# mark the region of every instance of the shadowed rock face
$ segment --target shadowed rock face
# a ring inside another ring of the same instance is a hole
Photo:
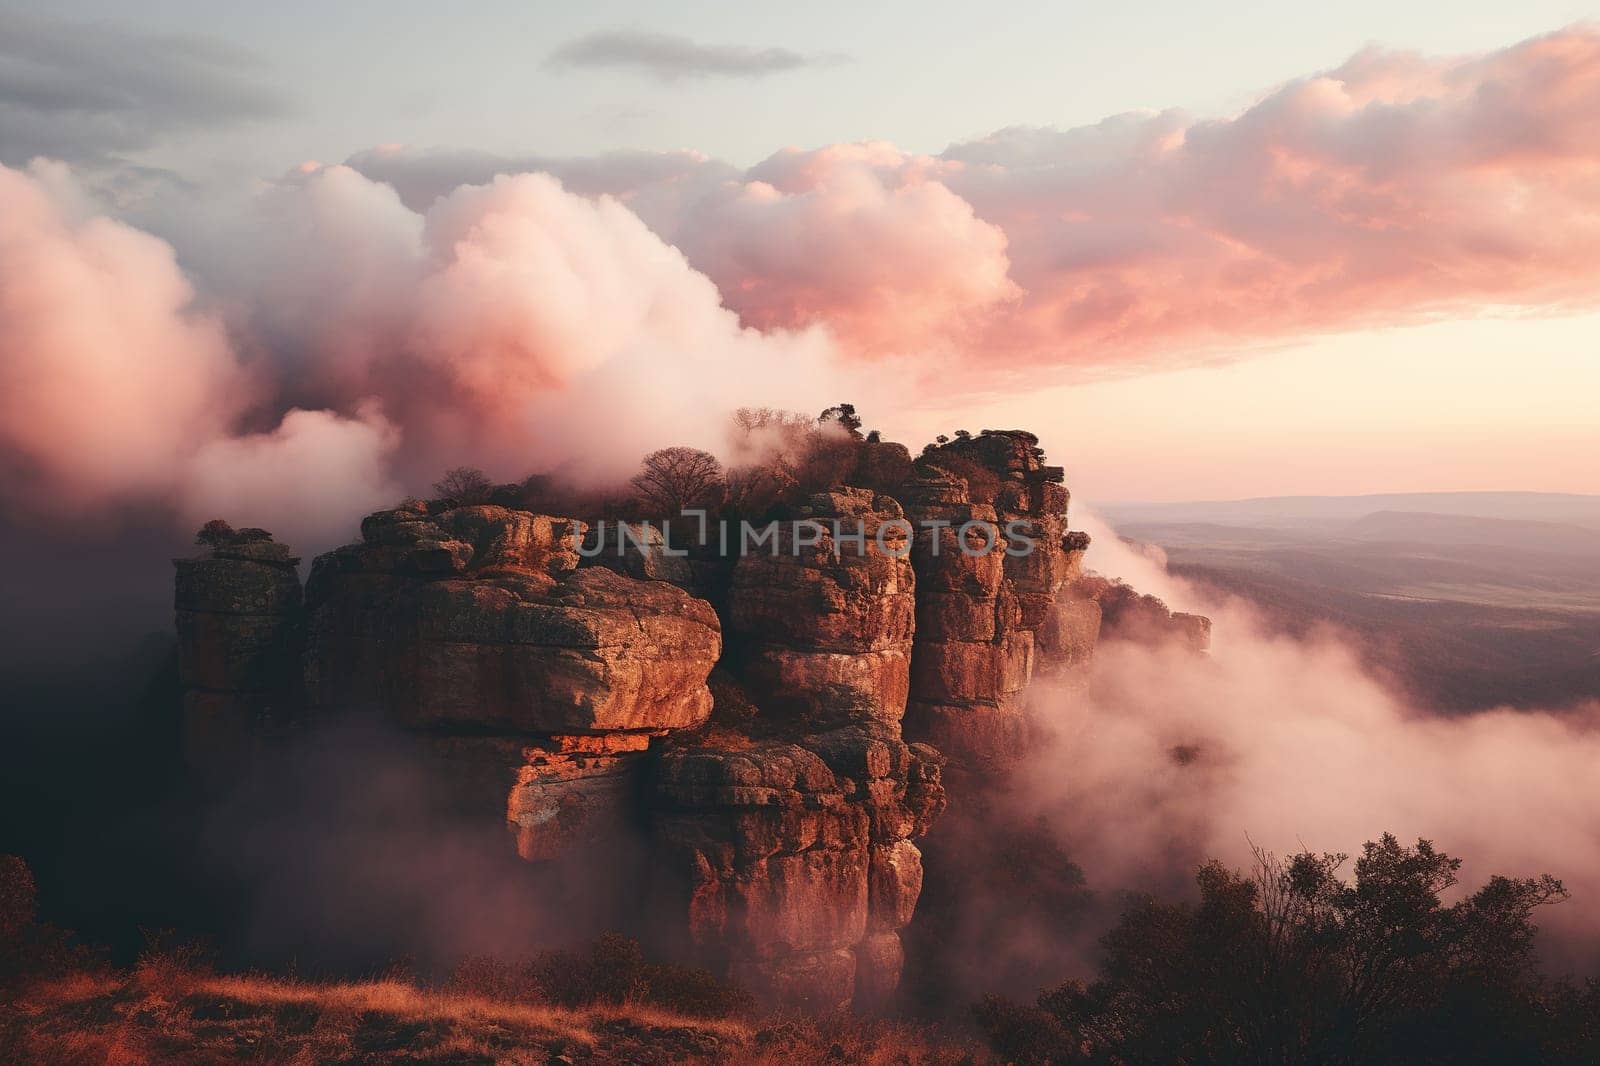
[[[1035,671],[1083,678],[1105,615],[1199,630],[1079,571],[1087,538],[1066,532],[1067,493],[1028,433],[988,433],[929,450],[915,464],[901,445],[862,442],[857,477],[871,488],[842,487],[810,497],[770,541],[737,557],[713,555],[703,542],[680,555],[654,529],[585,523],[495,506],[412,505],[367,516],[360,541],[316,558],[302,599],[289,549],[258,538],[178,562],[178,621],[192,757],[209,765],[217,722],[250,740],[290,718],[371,712],[424,739],[437,755],[437,786],[486,818],[503,818],[524,860],[611,870],[618,854],[641,855],[644,868],[615,873],[627,903],[611,924],[641,933],[672,954],[721,969],[772,1003],[814,1009],[885,1007],[900,986],[906,953],[901,941],[925,891],[959,892],[957,860],[940,829],[919,846],[947,806],[946,782],[958,782],[956,817],[972,825],[1029,741],[1023,698]]]
[[[230,542],[217,544],[192,558],[176,559],[175,604],[183,705],[183,742],[191,763],[203,769],[208,777],[225,780],[261,739],[289,728],[298,705],[298,665],[303,629],[302,594],[292,551],[259,531],[245,531]]]
[[[1104,632],[1119,639],[1154,644],[1174,641],[1196,653],[1208,651],[1211,637],[1211,620],[1205,616],[1171,611],[1156,597],[1141,594],[1125,584],[1095,575],[1084,575],[1075,584],[1075,592],[1093,599],[1102,608]]]

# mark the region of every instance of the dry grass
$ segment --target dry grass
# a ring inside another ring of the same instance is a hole
[[[575,1008],[500,1000],[458,991],[426,989],[400,980],[318,983],[255,975],[214,975],[154,961],[124,973],[77,974],[36,984],[0,1011],[0,1062],[60,1063],[64,1066],[194,1066],[241,1062],[287,1066],[317,1066],[324,1063],[426,1063],[444,1066],[642,1063],[745,1063],[775,1066],[945,1064],[983,1061],[976,1049],[938,1040],[932,1033],[907,1024],[849,1018],[747,1021],[697,1019],[645,1004]]]
[[[571,1009],[547,1005],[503,1002],[456,992],[430,990],[393,980],[320,984],[249,975],[217,976],[159,966],[140,966],[129,974],[77,975],[35,985],[4,1010],[0,1028],[0,1061],[82,1064],[199,1064],[241,1062],[272,1064],[369,1063],[506,1064],[732,1061],[753,1033],[746,1023],[685,1018],[659,1009],[623,1006]]]

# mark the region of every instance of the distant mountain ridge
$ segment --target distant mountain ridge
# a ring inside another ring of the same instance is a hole
[[[1520,550],[1580,555],[1600,555],[1600,529],[1566,522],[1518,520],[1428,512],[1380,511],[1365,516],[1337,531],[1338,535],[1356,540],[1422,543],[1438,545],[1494,545],[1514,547]]]
[[[1113,523],[1209,523],[1222,525],[1291,528],[1353,522],[1381,512],[1419,513],[1521,522],[1561,523],[1600,531],[1600,495],[1529,492],[1428,492],[1340,496],[1301,496],[1265,497],[1234,500],[1114,504],[1099,509]]]
[[[1459,712],[1496,706],[1557,707],[1600,695],[1600,496],[1524,493],[1429,493],[1350,497],[1308,497],[1131,506],[1104,510],[1122,536],[1163,547],[1172,572],[1224,597],[1235,594],[1254,602],[1274,626],[1297,635],[1329,623],[1344,631],[1366,660],[1396,678],[1423,706]]]

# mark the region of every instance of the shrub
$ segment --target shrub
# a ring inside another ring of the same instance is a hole
[[[455,967],[445,982],[445,988],[449,991],[471,996],[506,1002],[522,1002],[535,1001],[540,998],[541,988],[530,967],[514,965],[494,956],[473,956],[465,959]]]
[[[859,416],[855,406],[850,403],[841,403],[822,411],[817,420],[818,424],[825,427],[836,426],[841,429],[850,437],[859,439],[861,435],[862,420]]]
[[[578,1007],[600,1004],[618,1004],[640,998],[645,989],[645,962],[637,940],[615,933],[604,933],[586,948],[553,950],[542,953],[532,962],[531,973],[544,998],[561,1006]]]
[[[643,998],[650,1003],[681,1014],[701,1018],[724,1018],[748,1015],[755,1011],[755,999],[741,987],[722,982],[706,969],[672,964],[651,964],[646,966],[643,974],[645,990]]]
[[[237,533],[229,523],[221,519],[214,519],[205,523],[195,535],[195,544],[217,548],[233,543]]]
[[[12,944],[32,925],[36,914],[37,898],[36,885],[30,869],[22,858],[12,855],[0,855],[0,945]]]
[[[151,993],[174,999],[188,993],[203,979],[213,973],[211,950],[198,941],[182,938],[173,929],[140,929],[146,944],[135,963],[134,975],[139,984]]]
[[[978,1027],[994,1050],[1006,1061],[1021,1066],[1045,1066],[1049,1064],[1069,1062],[1078,1057],[1076,1042],[1058,1019],[1050,1012],[1042,1007],[1016,1003],[999,996],[987,995],[972,1008]]]
[[[1408,848],[1386,833],[1355,861],[1353,883],[1338,874],[1347,856],[1303,853],[1282,862],[1261,851],[1249,876],[1210,862],[1198,872],[1199,903],[1169,904],[1147,898],[1135,900],[1103,941],[1104,957],[1097,980],[1087,987],[1073,981],[1042,994],[1032,1007],[988,998],[974,1009],[995,1050],[1017,1062],[1061,1062],[1080,1055],[1099,1061],[1158,1062],[1396,1061],[1401,1062],[1556,1061],[1594,1032],[1596,1002],[1568,986],[1554,986],[1541,975],[1532,948],[1534,910],[1567,896],[1555,878],[1492,878],[1482,889],[1447,906],[1440,897],[1455,885],[1460,863],[1423,840]]]

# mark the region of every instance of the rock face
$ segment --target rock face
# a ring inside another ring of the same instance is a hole
[[[617,906],[607,924],[639,933],[667,952],[729,974],[771,1003],[811,1009],[884,1007],[899,988],[919,899],[952,900],[962,892],[961,841],[982,835],[987,799],[1030,743],[1024,696],[1035,673],[1069,684],[1084,678],[1101,629],[1174,632],[1199,645],[1205,621],[1177,615],[1080,570],[1087,537],[1066,531],[1067,492],[1029,434],[1013,431],[960,438],[913,459],[901,444],[861,440],[852,476],[867,487],[839,486],[788,507],[760,538],[725,553],[701,537],[686,554],[647,524],[587,523],[497,506],[409,505],[367,516],[359,540],[315,559],[303,597],[289,550],[252,530],[177,565],[177,604],[186,717],[196,762],[300,720],[347,714],[378,715],[417,738],[437,757],[437,784],[486,819],[503,819],[519,856],[545,870],[575,861],[610,879]],[[957,810],[939,826],[949,783]]]
[[[1118,639],[1153,644],[1175,642],[1195,653],[1205,652],[1210,647],[1211,619],[1200,615],[1170,611],[1165,603],[1153,596],[1142,594],[1125,584],[1096,575],[1084,575],[1075,582],[1073,591],[1099,604],[1103,617],[1103,628],[1107,635]]]
[[[906,745],[899,733],[908,693],[916,606],[907,521],[896,500],[870,490],[848,488],[811,497],[790,523],[779,526],[770,554],[748,554],[734,561],[727,607],[730,669],[740,681],[723,686],[719,697],[747,709],[740,735],[669,746],[657,782],[658,897],[669,912],[686,914],[685,949],[692,957],[724,964],[734,977],[778,1004],[806,1009],[881,1008],[898,988],[904,955],[899,932],[911,919],[922,884],[921,854],[911,839],[923,835],[944,806],[940,755],[925,745]]]
[[[917,628],[906,732],[948,754],[959,773],[1000,773],[1026,750],[1028,726],[1021,699],[1042,657],[1056,673],[1085,667],[1098,630],[1098,607],[1091,599],[1061,597],[1062,589],[1077,572],[1088,538],[1066,532],[1067,495],[1059,468],[1045,466],[1034,435],[1019,431],[987,431],[978,437],[958,439],[924,454],[921,473],[905,487],[909,513],[919,527],[912,554],[918,581]]]
[[[362,541],[317,558],[309,585],[310,631],[305,682],[313,709],[376,708],[403,728],[428,733],[444,755],[477,769],[466,775],[487,781],[485,797],[497,797],[521,854],[532,861],[560,857],[576,843],[596,843],[628,823],[636,764],[654,737],[703,724],[713,704],[705,681],[721,650],[720,624],[709,604],[666,582],[629,577],[605,568],[578,568],[582,523],[493,506],[472,506],[432,513],[421,507],[379,512],[362,521]]]
[[[694,563],[683,548],[670,544],[662,528],[646,523],[602,522],[585,534],[582,564],[605,567],[636,579],[665,581],[691,591],[698,590],[699,580]]]
[[[794,522],[779,525],[770,554],[747,554],[734,562],[729,604],[729,640],[736,645],[737,666],[758,703],[774,716],[808,727],[872,720],[897,725],[904,713],[908,692],[916,606],[915,575],[907,552],[910,527],[899,504],[891,498],[858,488],[813,496]]]
[[[698,726],[710,715],[711,698],[704,681],[719,653],[719,623],[709,605],[668,584],[631,580],[606,569],[583,569],[549,582],[543,574],[508,571],[428,582],[402,590],[386,603],[380,657],[386,704],[399,724],[418,729],[472,729],[503,733],[552,735],[663,731]]]
[[[903,954],[898,933],[911,919],[922,882],[921,854],[909,838],[923,834],[944,806],[937,753],[921,745],[907,746],[890,727],[874,722],[804,737],[797,742],[770,740],[739,749],[698,745],[675,748],[662,759],[655,793],[661,805],[655,820],[660,868],[657,905],[687,916],[684,936],[690,957],[726,966],[732,975],[778,1004],[809,1009],[883,1007],[899,983]]]
[[[296,569],[299,560],[262,530],[246,530],[228,535],[193,558],[176,559],[175,604],[183,704],[184,744],[192,762],[219,777],[226,777],[260,740],[290,727],[298,704],[298,664],[303,630],[302,595]]]

